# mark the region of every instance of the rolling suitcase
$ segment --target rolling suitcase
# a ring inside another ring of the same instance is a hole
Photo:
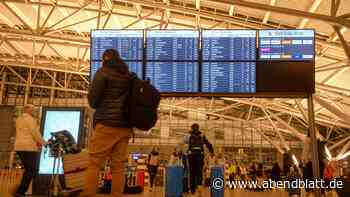
[[[183,187],[184,171],[183,167],[179,166],[170,166],[166,168],[166,174],[165,193],[165,197],[178,197],[182,196],[183,191]]]
[[[224,195],[224,189],[225,185],[224,180],[224,170],[223,166],[215,166],[211,168],[211,178],[210,183],[214,185],[211,185],[210,188],[211,192],[211,197],[223,197]]]
[[[144,187],[138,184],[140,183],[138,179],[139,174],[135,171],[133,170],[134,171],[129,171],[125,178],[125,182],[124,189],[123,193],[126,194],[139,194],[143,192]]]
[[[142,186],[140,187],[144,187],[144,183],[145,175],[144,171],[137,171],[137,185]]]

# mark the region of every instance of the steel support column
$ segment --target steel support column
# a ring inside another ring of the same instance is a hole
[[[6,83],[5,85],[7,74],[8,73],[4,72],[3,71],[2,76],[0,91],[0,104],[3,104],[3,100],[5,88]]]
[[[54,104],[53,103],[54,98],[55,94],[55,89],[51,89],[50,92],[49,106],[50,105]],[[54,72],[53,75],[51,85],[53,87],[55,87],[56,83],[56,80],[57,72]]]
[[[25,91],[24,101],[24,105],[28,104],[28,102],[30,90],[31,80],[32,82],[31,77],[31,69],[29,69],[29,72],[28,77],[26,82]]]
[[[318,179],[321,178],[320,175],[319,165],[318,150],[318,145],[316,135],[315,123],[314,110],[313,96],[311,93],[308,98],[308,115],[309,127],[309,131],[311,139],[312,147],[313,158],[312,162],[313,166],[313,177]],[[321,197],[321,194],[319,189],[316,189],[315,197]]]

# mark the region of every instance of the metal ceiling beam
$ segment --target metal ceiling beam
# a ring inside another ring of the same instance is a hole
[[[110,10],[113,8],[113,4],[112,0],[102,0],[106,8]]]
[[[350,95],[350,89],[347,89],[333,86],[329,85],[323,84],[316,82],[315,85],[316,83],[316,88],[318,89],[330,91],[335,92],[342,94],[343,94],[345,95],[343,96],[348,98]]]
[[[282,14],[291,15],[291,16],[308,18],[309,19],[313,19],[322,21],[327,22],[334,25],[342,25],[350,28],[350,21],[345,19],[333,17],[328,15],[318,14],[302,11],[295,9],[273,6],[265,4],[248,1],[240,0],[215,0],[216,3],[222,3],[230,5],[234,5],[246,7],[254,9],[256,9],[274,12]],[[214,2],[213,0],[209,0],[209,1],[213,1]]]
[[[61,19],[54,24],[48,27],[47,29],[53,29],[53,28],[69,18],[73,16],[82,10],[83,10],[89,5],[92,3],[92,0],[88,0],[83,6],[78,6],[81,8],[77,9],[71,13]]]
[[[233,120],[247,122],[246,120],[240,118],[236,118],[236,117],[219,114],[207,111],[200,110],[192,108],[182,107],[180,106],[163,103],[161,103],[160,106],[163,107],[176,109],[184,111],[190,111],[208,115],[210,115],[222,118],[229,120]],[[255,121],[249,121],[250,124],[254,124],[255,126],[254,128],[260,126],[265,128],[266,129],[271,129],[269,130],[276,129],[279,131],[292,135],[292,132],[286,129],[276,127],[276,128],[266,125],[260,125],[261,122]]]
[[[265,23],[265,25],[268,21],[271,14],[271,13],[269,10],[267,13],[266,11],[264,18],[263,19],[263,23]],[[275,6],[277,0],[270,0],[270,4],[271,6]]]
[[[342,68],[340,68],[331,73],[331,74],[321,81],[322,84],[324,84],[328,83],[333,80],[335,79],[342,74],[347,71],[350,67],[350,65],[347,65]]]
[[[52,90],[50,89],[61,91],[69,92],[73,92],[83,94],[87,94],[88,92],[83,90],[68,88],[64,88],[54,87],[42,85],[30,84],[30,87],[37,88],[49,89]],[[7,85],[22,86],[25,87],[28,85],[25,83],[7,82],[5,82],[6,86]]]
[[[293,132],[294,136],[298,137],[301,141],[304,141],[307,136],[304,134],[299,132],[298,130],[291,126],[283,120],[273,113],[268,110],[266,110],[270,115],[273,118],[278,122],[282,124],[284,127]]]
[[[270,138],[265,135],[264,131],[259,128],[252,128],[254,129],[258,131],[258,132],[262,137],[263,138],[271,144],[282,154],[284,153],[284,152],[281,146],[276,143],[277,142],[270,139]]]
[[[213,13],[208,12],[200,11],[196,9],[188,8],[175,5],[165,5],[162,3],[157,3],[148,1],[138,0],[118,0],[118,1],[131,3],[134,4],[138,4],[143,5],[148,7],[152,7],[160,9],[170,10],[171,11],[178,12],[194,16],[194,17],[198,16],[211,19],[224,21],[232,24],[235,25],[244,27],[245,26],[241,23],[246,19],[242,19],[242,21],[238,22],[234,21],[235,18],[228,15],[215,14]],[[245,28],[253,28],[252,26],[248,27],[247,25]]]
[[[290,148],[286,142],[286,141],[281,133],[278,129],[278,128],[275,123],[271,118],[270,115],[265,108],[266,107],[263,107],[261,108],[265,115],[269,121],[271,125],[277,133],[279,137],[282,142],[282,144],[287,150],[288,152],[290,149]]]
[[[69,35],[43,35],[38,35],[32,34],[32,33],[25,30],[12,29],[6,28],[0,28],[0,33],[4,33],[7,35],[23,37],[30,39],[35,39],[39,41],[42,40],[47,40],[65,43],[68,44],[74,44],[83,45],[87,47],[91,47],[89,45],[90,42],[88,37],[79,36]]]
[[[213,113],[217,113],[223,111],[227,111],[225,110],[231,109],[240,105],[242,104],[239,103],[234,103],[236,104],[232,104],[228,106],[218,109],[212,111]]]
[[[341,1],[342,0],[331,0],[331,16],[335,17],[337,14]]]
[[[51,8],[48,14],[43,23],[40,27],[39,32],[38,30],[38,34],[41,34],[43,29],[44,29],[49,20],[51,16],[55,10],[57,6],[57,4],[54,4]]]
[[[350,141],[350,136],[347,137],[342,139],[331,146],[329,148],[330,152],[331,151],[342,144],[348,141],[349,139]]]
[[[350,46],[346,40],[345,39],[341,31],[341,28],[338,26],[333,26],[333,27],[339,38],[340,39],[344,49],[345,54],[347,55],[348,59],[350,59]]]
[[[231,5],[229,9],[229,15],[232,16],[234,15],[234,12],[235,6]]]
[[[314,13],[320,5],[323,0],[314,0],[311,6],[308,10],[310,13]],[[299,29],[303,29],[306,25],[309,20],[308,18],[303,18],[298,27]]]
[[[59,72],[68,73],[77,74],[87,76],[90,74],[87,72],[80,72],[72,70],[67,69],[57,68],[52,67],[52,65],[51,63],[51,67],[45,66],[40,65],[40,63],[33,66],[31,62],[22,62],[14,61],[8,62],[0,60],[0,65],[3,65],[9,67],[14,67],[29,68],[43,70]]]
[[[102,17],[108,14],[109,13],[104,13],[100,16],[95,16],[90,18],[75,22],[74,23],[63,26],[56,29],[51,29],[53,30],[47,29],[48,30],[44,31],[44,34],[50,33],[51,34],[61,30],[63,30],[69,27],[75,27],[77,25],[82,24],[95,19],[99,17]]]
[[[136,24],[147,18],[152,15],[157,11],[155,9],[154,11],[149,13],[144,16],[139,16],[138,19],[137,19],[124,27],[123,28],[123,29],[127,29]]]
[[[190,8],[182,7],[171,5],[166,5],[162,4],[161,6],[158,4],[150,4],[153,2],[142,1],[140,0],[136,2],[142,5],[149,7],[156,6],[156,8],[167,9],[175,12],[179,12],[177,14],[173,13],[175,19],[178,17],[184,17],[183,14],[180,15],[179,13],[186,13],[194,16],[199,14],[202,17],[213,19],[218,21],[222,21],[227,22],[234,25],[246,28],[252,28],[256,29],[265,28],[278,28],[278,26],[273,26],[270,24],[257,24],[255,20],[250,22],[245,18],[241,18],[237,16],[231,17],[233,16],[227,15],[227,16],[214,13],[204,12],[195,12],[193,15],[194,10]],[[133,17],[137,18],[137,16],[130,14],[126,14],[118,10],[118,12],[114,11],[106,10],[101,10],[102,13],[112,13],[112,17],[119,15],[124,16]],[[317,44],[334,48],[338,48],[342,45],[335,43],[328,42],[318,39],[317,39]],[[172,24],[185,27],[196,28],[196,26],[183,23],[178,23],[174,21],[169,21],[169,24]],[[71,5],[64,4],[60,4],[56,6],[62,8],[75,9],[79,9],[79,7]],[[98,8],[90,7],[85,8],[86,11],[97,12],[99,11]],[[146,20],[161,22],[158,18],[151,17]],[[15,0],[6,0],[6,2],[10,2],[23,3],[23,1]],[[48,6],[52,7],[52,4],[42,2],[42,5]],[[37,2],[31,2],[32,5],[37,5]],[[71,36],[67,36],[67,39],[71,39]],[[187,21],[189,20],[184,20]],[[194,22],[195,24],[195,19]],[[203,24],[203,19],[202,22]]]
[[[350,123],[350,115],[347,114],[343,112],[337,108],[333,106],[328,102],[324,100],[318,96],[315,96],[314,98],[316,102],[320,104],[321,106],[325,108],[330,112],[335,115],[340,119],[344,120],[345,122]]]
[[[10,13],[16,17],[16,19],[17,19],[25,26],[33,33],[34,33],[34,32],[31,26],[18,15],[7,3],[4,2],[6,1],[1,1],[1,4],[10,12],[12,12]]]
[[[244,99],[226,98],[220,98],[224,100],[229,100],[249,105],[253,105],[260,108],[265,107],[272,110],[282,112],[289,114],[291,114],[297,117],[302,117],[302,116],[298,110],[291,108],[284,107],[284,108],[272,106],[266,105],[268,106],[262,106],[260,103],[247,101]],[[350,125],[346,124],[343,122],[335,122],[331,120],[330,121],[330,117],[325,117],[320,115],[315,116],[316,122],[317,124],[324,125],[324,126],[329,125],[338,125],[339,127],[350,128]]]
[[[346,60],[343,60],[332,63],[320,66],[318,66],[314,69],[317,71],[321,70],[322,69],[334,67],[339,66],[341,66],[345,64],[349,64],[349,60],[348,59],[344,59]]]

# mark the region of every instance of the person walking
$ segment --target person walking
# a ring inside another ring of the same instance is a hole
[[[199,129],[199,125],[195,123],[191,127],[189,141],[189,153],[188,158],[189,162],[190,182],[190,189],[192,194],[194,194],[195,193],[198,186],[202,186],[203,178],[204,155],[204,145],[206,146],[210,153],[211,157],[214,157],[214,152],[212,144],[210,143],[206,137]],[[201,189],[200,187],[199,195],[201,195]]]
[[[96,110],[94,114],[94,129],[88,146],[89,156],[88,167],[86,171],[85,184],[82,196],[87,197],[96,197],[98,178],[100,166],[104,163],[107,158],[111,159],[111,168],[113,179],[111,195],[114,197],[121,197],[123,191],[125,178],[124,173],[125,163],[127,163],[128,157],[127,151],[129,139],[132,135],[132,129],[124,114],[125,102],[133,75],[129,73],[127,64],[121,58],[117,50],[109,49],[103,53],[102,60],[102,67],[96,73],[88,93],[88,97],[89,105]]]
[[[150,177],[150,191],[154,190],[153,189],[154,181],[157,174],[158,169],[160,161],[159,154],[158,150],[155,148],[154,147],[149,155],[148,160],[148,170]]]
[[[278,163],[276,162],[275,162],[272,168],[271,172],[272,180],[276,182],[280,181],[281,179],[281,170]]]
[[[42,147],[48,143],[42,138],[39,128],[38,122],[33,116],[34,105],[26,104],[24,108],[23,114],[17,118],[16,123],[16,136],[14,148],[24,166],[24,173],[19,186],[14,195],[16,197],[24,197],[29,187],[31,182],[36,176],[38,172],[38,163],[40,155],[39,151],[40,151]]]

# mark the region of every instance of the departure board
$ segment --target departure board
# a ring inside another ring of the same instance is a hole
[[[97,71],[102,65],[101,66],[102,62],[100,61],[91,61],[90,64],[90,77],[91,81],[93,80],[95,75]]]
[[[151,83],[161,92],[180,92],[187,93],[198,92],[198,63],[194,62],[148,62],[146,68],[146,79],[150,79]]]
[[[202,92],[209,93],[256,93],[256,62],[204,62],[202,68]]]
[[[256,38],[257,34],[256,30],[204,30],[202,35],[203,45],[203,60],[206,61],[256,61]]]
[[[198,48],[199,32],[194,30],[152,30],[147,32],[147,60],[171,61],[175,60],[186,61],[193,61],[198,60]]]
[[[123,60],[134,61],[143,59],[143,30],[96,30],[91,32],[91,60],[102,60],[102,56],[104,51],[112,48],[117,50]]]
[[[139,78],[142,79],[143,73],[143,69],[142,62],[124,62],[128,65],[129,71],[130,72],[132,72],[136,73]],[[94,61],[92,62],[91,63],[90,77],[91,81],[92,81],[98,69],[102,66],[102,62],[100,61]]]
[[[287,60],[298,61],[313,60],[315,56],[315,46],[314,39],[315,35],[314,30],[259,30],[259,54],[260,60]]]

